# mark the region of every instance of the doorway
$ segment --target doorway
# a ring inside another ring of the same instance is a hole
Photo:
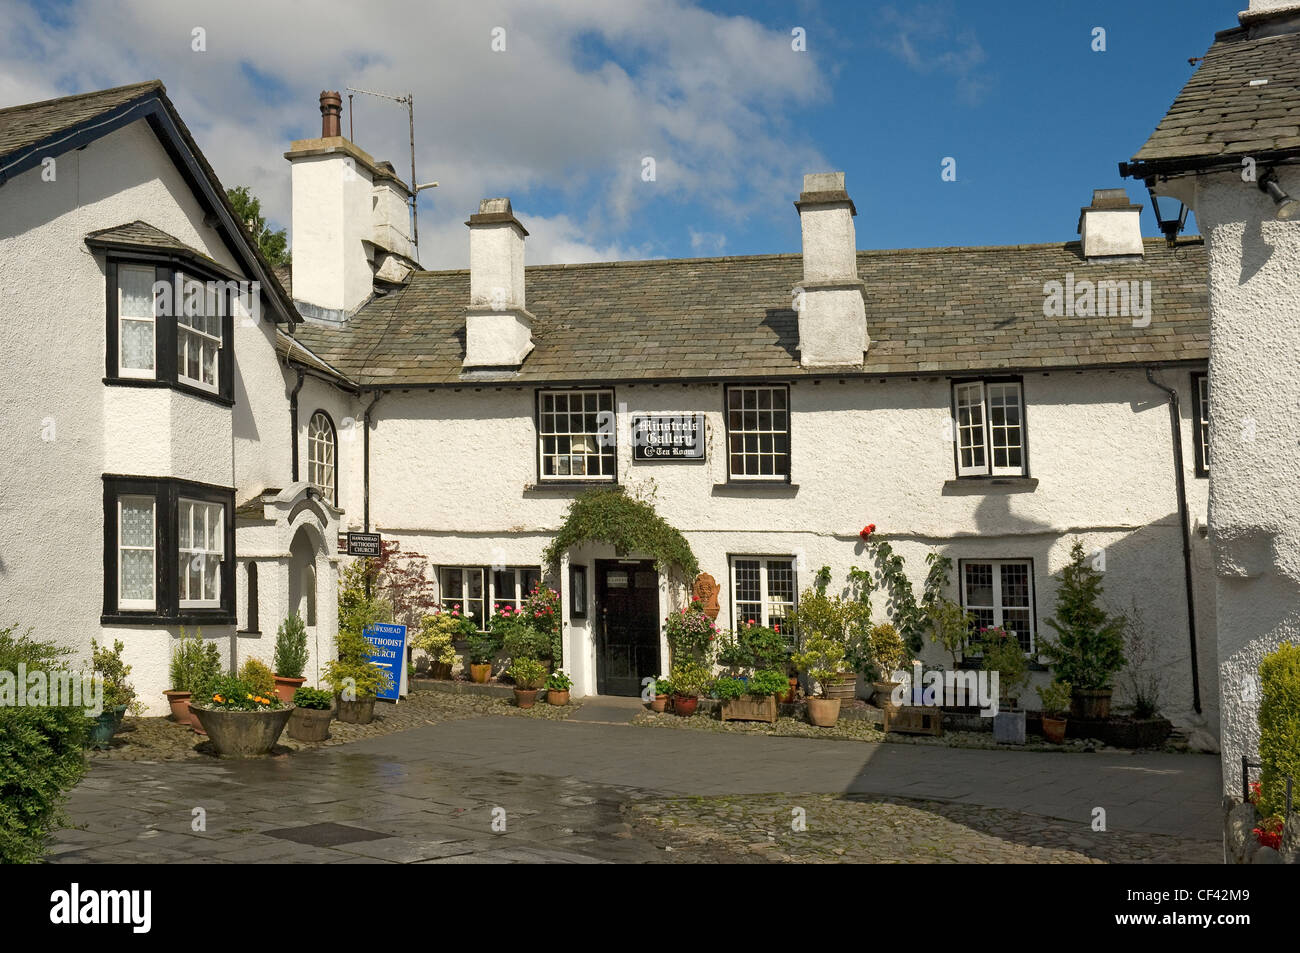
[[[642,679],[660,675],[659,576],[652,562],[631,560],[597,560],[596,565],[597,658],[597,692],[603,695],[639,696],[642,690]]]

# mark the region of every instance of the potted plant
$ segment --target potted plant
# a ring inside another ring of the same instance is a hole
[[[794,654],[794,664],[815,683],[818,695],[807,699],[809,723],[819,727],[832,727],[837,723],[841,702],[840,698],[827,697],[826,690],[844,671],[845,647],[842,642],[823,636],[816,636],[804,640],[802,651]]]
[[[476,632],[468,636],[468,649],[471,678],[476,683],[484,684],[489,681],[494,661],[502,649],[502,640],[497,634],[490,631]]]
[[[551,705],[564,706],[568,704],[570,699],[570,690],[572,686],[572,678],[562,670],[556,670],[547,677],[545,685],[547,694],[547,700]]]
[[[782,672],[764,668],[754,673],[745,681],[732,677],[724,677],[715,681],[713,692],[722,702],[720,717],[722,721],[737,720],[748,720],[775,723],[777,718],[777,695],[783,695],[788,688],[788,679]]]
[[[338,635],[338,659],[330,661],[325,667],[324,679],[337,696],[338,721],[353,724],[369,724],[373,718],[375,702],[379,692],[388,690],[392,685],[392,678],[387,671],[369,660],[374,647],[358,630],[340,628]]]
[[[705,614],[701,600],[694,598],[687,606],[668,615],[664,623],[664,629],[670,650],[672,665],[688,663],[693,660],[702,663],[710,661],[715,653],[718,634],[716,623]]]
[[[871,663],[875,676],[873,680],[873,703],[881,709],[893,706],[892,695],[899,682],[894,679],[895,673],[903,667],[907,660],[908,654],[905,642],[894,625],[887,623],[872,625],[868,635]]]
[[[291,702],[296,689],[305,683],[304,672],[309,659],[307,635],[304,620],[294,611],[278,626],[274,656],[274,676],[275,689],[282,702]]]
[[[102,687],[102,709],[90,727],[90,739],[93,746],[105,747],[119,728],[127,711],[136,713],[142,708],[136,699],[136,693],[128,678],[132,667],[124,662],[122,656],[125,646],[119,639],[115,641],[112,649],[102,646],[92,636],[92,674]]]
[[[1019,694],[1027,685],[1029,676],[1027,660],[1019,641],[999,626],[981,628],[982,669],[987,672],[997,673],[999,688],[999,707],[993,718],[993,730],[996,743],[1003,744],[1024,744],[1026,737],[1026,712],[1018,706]]]
[[[861,633],[863,619],[869,615],[870,605],[857,599],[848,600],[825,593],[824,584],[829,578],[829,569],[824,569],[818,574],[819,586],[803,591],[791,620],[804,641],[835,641],[846,649],[843,658],[847,658],[850,647]],[[851,701],[856,697],[857,674],[851,663],[837,666],[837,670],[821,686],[822,697]]]
[[[254,658],[248,658],[238,671],[238,677],[250,686],[257,696],[275,694],[279,697],[276,688],[275,675],[270,667],[258,659]]]
[[[293,739],[309,742],[319,742],[329,739],[329,725],[333,716],[334,696],[327,691],[301,686],[294,693],[292,700],[293,707],[288,723],[288,733]]]
[[[1040,651],[1051,661],[1056,677],[1072,685],[1071,714],[1084,720],[1109,718],[1114,676],[1125,666],[1123,617],[1112,617],[1101,608],[1102,582],[1101,573],[1092,567],[1081,543],[1077,539],[1072,546],[1070,562],[1064,567],[1054,615],[1046,623],[1059,634],[1056,641],[1040,635]]]
[[[453,668],[459,656],[453,643],[458,639],[464,639],[473,633],[473,623],[461,617],[454,617],[449,613],[437,611],[422,618],[420,629],[411,640],[412,647],[428,654],[431,676],[436,679],[446,680],[451,678]]]
[[[193,695],[199,693],[207,683],[221,673],[220,653],[215,643],[205,641],[199,628],[193,636],[188,636],[182,626],[181,636],[170,663],[170,680],[173,688],[164,692],[170,704],[172,720],[180,724],[188,724],[197,732],[202,733],[202,727],[190,708],[190,701]]]
[[[681,662],[674,667],[670,675],[674,712],[680,716],[687,717],[695,713],[700,695],[707,691],[714,682],[709,668],[700,662],[691,660]]]
[[[1064,743],[1067,722],[1066,711],[1070,703],[1071,687],[1068,682],[1055,680],[1045,687],[1039,686],[1036,690],[1040,698],[1042,709],[1042,729],[1044,737],[1052,743],[1059,744]]]
[[[516,705],[521,708],[530,708],[534,706],[540,688],[546,680],[546,666],[539,661],[531,658],[521,657],[513,660],[507,672],[515,684],[514,691]]]
[[[217,754],[223,757],[243,757],[263,755],[271,750],[282,732],[293,709],[283,704],[273,690],[258,691],[248,682],[236,676],[220,675],[205,687],[199,701],[192,701],[191,706],[198,716]]]
[[[671,679],[666,675],[660,675],[655,680],[651,693],[652,697],[649,703],[651,710],[657,713],[662,713],[666,711],[668,700],[672,692]]]

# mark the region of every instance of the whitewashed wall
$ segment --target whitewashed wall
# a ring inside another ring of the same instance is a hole
[[[139,697],[156,714],[164,711],[170,641],[178,632],[156,627],[102,628],[102,473],[117,472],[171,476],[229,486],[233,482],[231,411],[194,397],[167,391],[105,387],[105,280],[102,262],[83,244],[86,233],[141,219],[170,234],[233,270],[238,268],[152,132],[142,120],[56,159],[54,182],[42,181],[39,166],[0,186],[0,400],[5,422],[0,429],[0,453],[6,461],[4,494],[0,499],[0,621],[33,627],[37,636],[69,645],[88,665],[91,636],[122,639]],[[228,640],[233,626],[204,632]]]

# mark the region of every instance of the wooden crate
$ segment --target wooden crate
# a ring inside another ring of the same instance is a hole
[[[777,719],[777,704],[775,696],[769,695],[758,698],[748,695],[744,695],[722,703],[720,716],[722,721],[741,720],[775,723]]]
[[[942,736],[942,712],[937,708],[916,706],[884,707],[884,731],[891,732]]]

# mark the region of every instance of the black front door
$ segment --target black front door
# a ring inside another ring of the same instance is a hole
[[[658,576],[651,562],[625,561],[598,561],[596,565],[598,630],[597,689],[600,694],[636,696],[642,692],[642,679],[660,674]]]

